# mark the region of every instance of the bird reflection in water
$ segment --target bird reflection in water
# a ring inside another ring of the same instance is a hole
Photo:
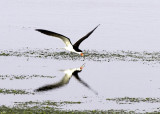
[[[85,82],[79,77],[78,73],[80,73],[84,67],[85,65],[84,63],[82,66],[78,68],[74,68],[65,70],[59,70],[62,71],[66,74],[64,76],[59,82],[43,86],[35,90],[37,92],[46,91],[62,87],[68,84],[70,80],[70,79],[72,76],[76,78],[79,82],[89,89],[97,95],[99,94],[94,90]]]

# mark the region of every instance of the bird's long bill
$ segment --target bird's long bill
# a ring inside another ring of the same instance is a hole
[[[80,68],[82,70],[85,66],[85,62]]]
[[[84,56],[84,54],[82,53],[79,55]]]

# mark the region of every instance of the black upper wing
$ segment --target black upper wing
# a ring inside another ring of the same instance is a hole
[[[97,26],[91,31],[83,37],[76,42],[73,46],[78,48],[82,41],[83,41],[91,35],[94,31],[100,24]]]
[[[66,45],[67,46],[72,45],[72,44],[69,38],[65,36],[58,33],[46,30],[40,29],[34,29],[37,31],[47,35],[56,37],[62,39],[60,40],[64,40],[63,41]]]

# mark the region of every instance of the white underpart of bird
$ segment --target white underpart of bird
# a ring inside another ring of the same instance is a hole
[[[82,50],[79,49],[79,46],[81,43],[82,42],[90,36],[100,24],[93,29],[93,30],[88,33],[84,36],[85,37],[80,38],[73,46],[69,38],[61,34],[54,32],[46,30],[40,29],[36,29],[36,31],[40,32],[47,35],[55,37],[60,39],[65,43],[66,47],[63,48],[67,50],[68,50],[68,51],[76,53],[82,56],[84,55],[82,51]]]
[[[80,52],[78,52],[74,50],[72,45],[69,45],[63,48],[69,51],[74,52],[78,54],[82,53]]]
[[[59,70],[63,72],[68,76],[66,77],[70,78],[71,77],[74,71],[81,71],[85,66],[85,62],[81,67],[77,68],[75,68],[64,70]]]

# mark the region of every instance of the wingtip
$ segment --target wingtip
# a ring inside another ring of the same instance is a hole
[[[48,35],[46,32],[48,31],[41,29],[36,29],[34,30],[44,34]]]
[[[35,29],[35,31],[40,31],[40,29]]]
[[[96,28],[101,25],[99,24],[96,26]]]
[[[35,89],[34,92],[39,92],[39,89]]]
[[[93,30],[93,31],[99,26],[101,25],[99,23]]]

